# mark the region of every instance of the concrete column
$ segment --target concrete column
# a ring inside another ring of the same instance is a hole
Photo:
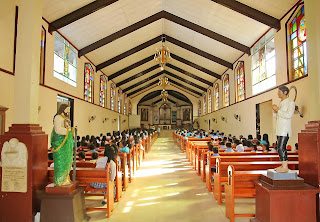
[[[320,2],[317,0],[305,0],[305,10],[307,35],[307,39],[308,71],[308,76],[310,92],[310,102],[309,106],[310,112],[310,120],[320,120],[320,114],[319,110],[320,106],[320,62],[319,64],[320,58],[320,12],[319,14]]]
[[[17,39],[16,64],[15,81],[14,110],[14,123],[23,124],[34,124],[38,123],[38,96],[39,86],[40,64],[40,43],[41,33],[42,11],[42,0],[24,0],[19,2],[19,7]]]

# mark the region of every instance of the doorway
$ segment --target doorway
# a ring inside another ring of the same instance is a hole
[[[274,141],[273,138],[273,117],[272,104],[272,100],[271,100],[258,104],[256,104],[257,116],[256,123],[257,121],[257,136],[259,133],[262,137],[263,134],[268,134],[269,138],[269,141]]]
[[[71,127],[75,126],[74,125],[74,99],[73,99],[59,95],[57,97],[57,112],[61,104],[68,104],[66,105],[70,106],[70,116],[69,116],[71,123]]]

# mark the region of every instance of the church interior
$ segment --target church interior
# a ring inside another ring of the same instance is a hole
[[[320,4],[317,0],[196,0],[27,0],[1,0],[0,27],[3,33],[0,37],[0,130],[0,221],[95,221],[249,221],[253,222],[300,221],[320,221],[319,187],[320,183],[320,16],[319,12]],[[277,183],[265,176],[268,171],[284,163],[278,155],[279,125],[278,115],[273,106],[282,107],[278,89],[283,86],[288,87],[287,97],[295,103],[291,117],[282,117],[291,123],[286,150],[288,169],[297,177]],[[70,144],[70,163],[74,167],[67,169],[66,177],[74,177],[68,189],[56,184],[54,173],[58,171],[58,150],[67,144],[69,132],[72,136]],[[53,132],[58,133],[56,115],[64,117],[61,127],[67,132],[61,145],[56,148],[53,142]],[[115,178],[106,146],[115,148]],[[100,157],[109,157],[103,171],[96,170]],[[234,154],[226,154],[221,146],[231,143]],[[237,140],[245,147],[243,152],[236,152]],[[208,155],[217,147],[219,158]],[[103,189],[94,188],[92,183],[105,184]],[[263,135],[267,135],[269,147],[265,148]],[[64,104],[71,109],[67,112],[58,108]],[[98,160],[92,162],[93,153],[98,153]],[[256,148],[262,142],[261,154]],[[80,151],[85,154],[80,162]],[[97,149],[88,148],[93,143]]]

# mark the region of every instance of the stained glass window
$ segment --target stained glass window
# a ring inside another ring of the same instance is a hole
[[[85,63],[85,72],[84,76],[85,76],[84,88],[85,92],[84,93],[84,97],[85,101],[92,102],[93,102],[93,89],[94,75],[94,71],[93,66],[89,63]]]
[[[100,106],[105,107],[106,107],[106,102],[107,86],[107,80],[105,75],[101,75],[100,78]]]
[[[111,83],[110,89],[111,93],[110,96],[111,94],[110,99],[110,106],[111,110],[114,110],[115,106],[114,108],[114,102],[116,91],[116,87],[114,83]]]
[[[255,94],[259,93],[275,86],[276,84],[276,77],[275,73],[276,69],[275,48],[274,43],[274,30],[272,29],[264,35],[252,48],[252,93]]]
[[[229,76],[230,75],[226,74],[223,80],[223,103],[224,107],[229,106],[230,104],[230,89],[229,80]]]
[[[40,84],[44,84],[44,80],[45,66],[45,52],[46,36],[46,31],[43,26],[41,30],[41,35],[40,48],[41,46],[40,53]]]
[[[131,115],[132,113],[132,107],[131,100],[129,100],[128,106],[129,106],[128,110],[128,114]]]
[[[235,73],[236,91],[236,102],[237,102],[241,101],[245,99],[245,76],[244,67],[244,63],[245,62],[241,61],[238,64],[236,70],[235,68]]]
[[[218,110],[219,108],[219,85],[216,83],[214,86],[214,110]]]
[[[55,35],[54,56],[54,76],[59,79],[75,87],[77,86],[77,65],[78,51],[66,40],[58,33],[56,31]]]
[[[211,113],[212,111],[212,98],[211,91],[209,88],[207,94],[208,92],[208,113]]]
[[[118,112],[121,113],[121,109],[122,97],[122,91],[120,88],[118,91]]]
[[[125,94],[123,95],[124,101],[123,99],[124,105],[123,110],[123,114],[126,115],[127,105],[127,94]]]
[[[207,104],[206,98],[206,94],[203,94],[203,115],[205,115],[207,110],[205,109],[207,109],[206,102]]]
[[[307,66],[307,53],[306,30],[306,26],[304,6],[302,6],[298,11],[289,24],[289,32],[290,40],[288,44],[289,46],[289,51],[291,54],[289,64],[291,64],[291,75],[290,80],[295,79],[307,74],[308,73]]]
[[[200,118],[201,114],[201,100],[199,100],[198,103],[198,115]]]

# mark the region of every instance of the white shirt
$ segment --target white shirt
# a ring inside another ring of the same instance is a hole
[[[116,164],[112,159],[110,162],[110,168],[111,172],[110,177],[110,181],[114,181],[116,176]]]
[[[107,164],[108,157],[100,157],[102,158],[98,158],[98,160],[96,162],[96,168],[106,168],[106,164]]]
[[[292,136],[291,121],[293,115],[295,110],[295,105],[294,101],[289,98],[284,99],[286,100],[281,101],[279,105],[279,109],[277,113],[275,113],[276,121],[276,135],[279,136],[287,136],[287,134],[290,138]]]
[[[244,152],[244,148],[242,144],[240,144],[236,146],[236,151],[239,152]]]

